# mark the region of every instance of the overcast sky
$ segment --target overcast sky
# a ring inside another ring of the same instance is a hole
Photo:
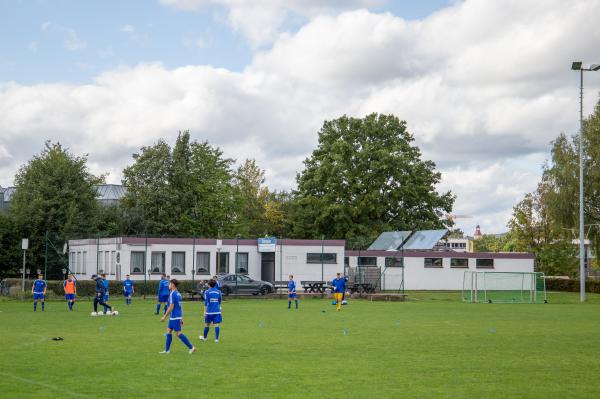
[[[46,139],[62,142],[76,154],[88,154],[91,172],[108,174],[108,183],[120,183],[122,168],[131,163],[131,154],[162,137],[173,143],[178,131],[189,129],[193,137],[223,148],[226,156],[237,159],[255,158],[267,174],[267,185],[274,190],[295,188],[295,175],[317,143],[317,133],[324,120],[346,115],[361,117],[371,112],[392,113],[405,120],[425,158],[433,160],[444,175],[439,191],[452,190],[457,196],[454,214],[471,216],[457,219],[458,226],[471,235],[477,223],[485,233],[504,232],[514,204],[535,188],[552,141],[561,132],[576,134],[578,126],[578,74],[569,70],[571,61],[600,62],[600,1],[542,0],[395,1],[387,0],[156,0],[146,1],[0,0],[0,186],[12,186],[16,169],[41,150]],[[590,113],[600,90],[600,73],[585,75],[584,113]]]

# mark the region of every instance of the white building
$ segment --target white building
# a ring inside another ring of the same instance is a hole
[[[287,280],[289,274],[294,274],[296,281],[315,280],[319,281],[332,279],[337,272],[343,272],[344,249],[345,240],[306,240],[280,239],[265,252],[259,251],[258,240],[242,239],[222,239],[162,238],[116,237],[110,238],[75,240],[69,241],[69,265],[75,275],[87,278],[93,274],[105,272],[109,280],[122,280],[128,273],[133,280],[157,279],[162,272],[183,280],[192,279],[193,271],[195,279],[208,279],[213,275],[225,273],[235,273],[235,256],[237,251],[239,261],[238,274],[248,274],[251,278],[269,281],[280,281]],[[323,266],[320,260],[323,252]]]
[[[404,282],[404,290],[462,290],[464,271],[517,272],[534,272],[534,255],[529,253],[477,253],[450,251],[446,250],[438,251],[420,251],[414,250],[396,251],[366,250],[364,251],[346,251],[346,264],[348,268],[359,267],[364,269],[370,267],[378,267],[381,275],[381,289],[386,290],[398,290]]]
[[[69,241],[69,263],[71,271],[79,278],[88,278],[93,274],[104,272],[109,280],[122,280],[127,273],[135,280],[158,279],[162,272],[183,280],[191,280],[194,270],[194,278],[200,280],[209,279],[213,274],[234,273],[235,257],[237,251],[239,261],[238,274],[248,274],[251,278],[269,281],[284,281],[289,274],[294,274],[296,281],[327,281],[332,279],[337,272],[348,272],[357,268],[378,277],[382,290],[399,290],[404,277],[404,290],[461,290],[464,270],[486,270],[500,272],[534,272],[533,255],[526,253],[474,253],[443,250],[430,251],[410,250],[383,250],[345,251],[345,240],[304,240],[280,239],[273,245],[259,246],[258,240],[169,238],[116,237],[112,238],[75,240]]]

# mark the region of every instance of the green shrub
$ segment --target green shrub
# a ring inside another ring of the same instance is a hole
[[[17,278],[2,279],[2,287],[1,294],[23,299],[32,299],[31,291],[33,280],[25,280],[25,293],[22,292],[22,280]],[[157,296],[159,280],[151,280],[149,281],[135,281],[134,290],[134,296],[140,296],[144,295],[144,287],[147,296]],[[88,297],[94,297],[96,282],[92,280],[83,280],[79,279],[77,282],[77,296],[81,298]],[[63,281],[49,280],[47,283],[47,298],[64,298]],[[186,280],[180,281],[179,290],[182,294],[188,291],[197,291],[199,282],[197,281]],[[119,296],[123,294],[123,288],[122,281],[117,281],[111,280],[109,283],[109,294],[112,296]]]
[[[579,292],[580,288],[580,283],[579,279],[568,279],[546,278],[546,291],[558,291],[575,292]],[[596,293],[600,293],[600,281],[596,280],[586,280],[586,292]]]

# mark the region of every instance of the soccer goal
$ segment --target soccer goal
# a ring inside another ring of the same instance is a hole
[[[547,303],[544,274],[536,272],[495,272],[473,271],[465,271],[463,283],[463,301],[470,302],[501,303]]]

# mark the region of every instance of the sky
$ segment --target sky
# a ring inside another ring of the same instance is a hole
[[[454,210],[457,226],[470,235],[479,223],[484,234],[504,232],[513,206],[537,185],[553,139],[561,133],[577,134],[579,75],[569,69],[573,60],[600,64],[600,34],[595,17],[600,15],[600,0],[423,0],[419,1],[367,0],[153,0],[142,1],[0,0],[0,186],[12,186],[17,169],[42,150],[45,140],[59,141],[77,155],[87,154],[91,173],[106,174],[108,183],[120,183],[123,168],[132,163],[132,154],[162,138],[173,144],[178,132],[189,129],[193,138],[220,147],[226,156],[239,162],[252,157],[266,173],[266,184],[272,189],[294,189],[296,174],[317,144],[319,130],[324,121],[347,115],[361,117],[373,112],[393,114],[406,122],[425,158],[435,162],[443,177],[438,192],[452,191],[456,196]],[[600,73],[585,73],[584,114],[591,113],[600,93]]]

